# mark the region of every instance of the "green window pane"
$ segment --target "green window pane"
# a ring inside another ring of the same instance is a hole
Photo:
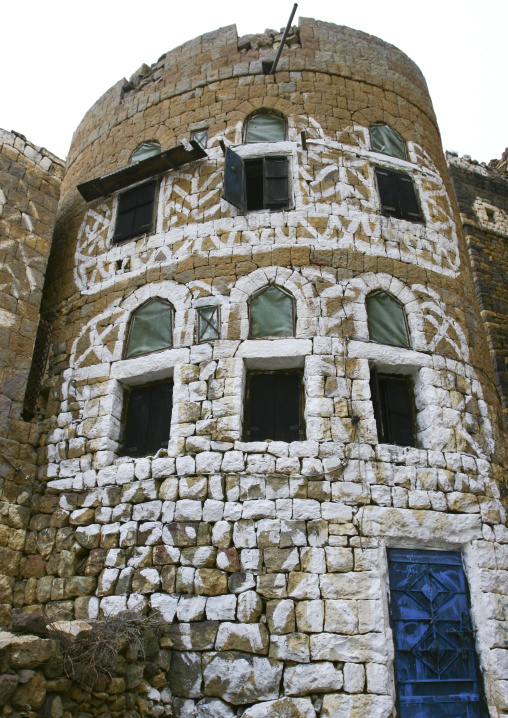
[[[283,141],[285,138],[285,121],[273,115],[263,114],[255,116],[248,121],[245,142],[270,142]]]
[[[387,125],[379,124],[370,126],[370,131],[372,150],[379,152],[405,160],[406,156],[405,144],[403,140],[397,132]]]
[[[209,341],[219,339],[220,335],[219,318],[218,307],[215,306],[198,308],[198,337],[199,341]]]
[[[251,326],[250,336],[255,337],[280,336],[293,336],[293,298],[277,288],[272,286],[258,294],[252,299],[251,306]]]
[[[167,303],[155,300],[143,307],[133,315],[129,340],[125,356],[127,358],[171,347],[172,343],[172,309]]]
[[[409,347],[409,342],[403,307],[393,298],[388,294],[384,292],[380,292],[367,297],[367,304],[369,335],[371,340],[381,343],[405,347]]]
[[[132,154],[130,162],[132,164],[144,160],[161,152],[161,146],[155,143],[142,143]]]

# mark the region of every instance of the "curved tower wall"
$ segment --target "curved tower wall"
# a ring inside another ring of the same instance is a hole
[[[468,259],[434,114],[423,75],[403,53],[378,39],[350,29],[302,18],[281,58],[275,77],[263,73],[263,60],[274,58],[274,35],[237,37],[234,25],[197,38],[111,88],[89,111],[75,133],[69,155],[43,309],[54,324],[40,474],[64,524],[68,520],[77,548],[75,563],[64,568],[60,534],[34,522],[27,553],[43,556],[45,589],[36,595],[50,617],[69,620],[109,615],[125,609],[159,608],[169,625],[164,641],[174,657],[165,708],[220,695],[232,709],[288,695],[324,715],[390,715],[395,699],[392,638],[387,587],[387,547],[462,551],[471,595],[471,612],[488,704],[508,709],[504,665],[505,513],[498,398],[474,291]],[[207,157],[160,176],[153,233],[113,244],[119,192],[85,203],[76,185],[124,168],[141,141],[158,141],[164,150],[189,141],[192,130],[208,129]],[[302,376],[302,419],[300,441],[246,441],[245,400],[250,371],[296,370]],[[221,141],[245,159],[275,155],[289,158],[290,208],[241,213],[222,197],[225,161]],[[169,445],[154,456],[133,459],[122,450],[128,390],[171,377],[174,383]],[[379,443],[369,377],[373,366],[379,373],[411,378],[414,395],[416,447]],[[173,348],[127,359],[124,354],[132,313],[152,297],[168,301],[174,309]],[[249,301],[268,283],[283,287],[295,300],[295,337],[249,339]],[[370,342],[365,297],[377,289],[390,293],[404,306],[410,338],[409,349]],[[424,221],[417,223],[382,215],[374,168],[406,173],[413,180]],[[244,144],[244,122],[257,109],[275,112],[287,120],[287,139],[277,143]],[[404,138],[407,161],[371,151],[369,125],[386,122]],[[203,306],[220,306],[221,340],[197,343],[197,310]],[[320,674],[311,688],[298,667]],[[14,609],[30,610],[30,599],[18,599]],[[246,671],[243,690],[234,685],[241,671]]]

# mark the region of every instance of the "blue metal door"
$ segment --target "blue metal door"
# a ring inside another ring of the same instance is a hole
[[[395,648],[395,664],[399,715],[403,718],[482,718],[488,715],[484,704],[469,610],[468,592],[460,552],[388,549],[391,604],[391,617]]]

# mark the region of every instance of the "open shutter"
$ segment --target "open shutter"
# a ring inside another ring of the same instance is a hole
[[[413,221],[423,221],[414,184],[412,178],[408,176],[400,174],[399,177],[399,193],[402,216]]]
[[[245,174],[244,163],[240,156],[227,146],[225,157],[225,169],[223,198],[235,206],[243,212],[246,208],[245,183]]]
[[[383,214],[396,217],[401,217],[400,207],[398,195],[397,178],[398,174],[388,170],[377,168],[375,171],[377,179],[380,198]]]
[[[265,208],[283,208],[289,205],[288,157],[265,157],[263,163],[263,204]]]
[[[378,441],[383,444],[386,441],[384,428],[383,424],[382,407],[379,384],[377,368],[373,367],[370,372],[370,385],[372,401],[378,436]]]
[[[397,715],[403,718],[485,718],[490,714],[485,705],[469,610],[469,597],[460,552],[447,551],[388,549],[390,593],[390,608],[395,654],[395,667],[398,705]]]
[[[403,378],[399,379],[395,378],[383,378],[380,382],[381,395],[385,406],[388,426],[388,442],[403,446],[415,446],[415,442],[411,385],[408,380]]]

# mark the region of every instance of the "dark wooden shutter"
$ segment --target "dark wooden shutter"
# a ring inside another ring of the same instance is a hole
[[[399,188],[401,212],[404,218],[414,221],[422,221],[422,217],[413,180],[408,176],[400,174],[399,177]]]
[[[263,186],[263,203],[265,208],[280,208],[287,207],[289,203],[288,157],[264,157]]]
[[[245,174],[244,163],[240,156],[227,146],[225,157],[225,169],[223,198],[244,212],[246,207],[245,184]]]
[[[124,192],[119,198],[118,203],[117,217],[113,241],[118,242],[143,233],[151,231],[153,222],[153,210],[155,198],[156,184],[156,180]]]
[[[489,714],[486,708],[470,616],[468,591],[460,552],[388,549],[390,593],[390,610],[395,652],[395,667],[397,691],[397,714],[403,718],[486,718]]]
[[[375,170],[383,214],[402,219],[421,222],[423,221],[414,184],[412,178],[406,174],[385,169],[377,168]]]
[[[132,389],[128,398],[127,415],[125,429],[125,438],[124,442],[125,454],[133,457],[154,454],[163,446],[167,446],[170,429],[172,406],[172,381]]]
[[[251,375],[249,382],[249,406],[248,429],[247,434],[250,441],[264,441],[268,439],[283,441],[296,441],[300,439],[300,408],[301,378],[299,374],[277,373]]]
[[[403,446],[415,446],[415,438],[413,414],[412,384],[409,379],[393,377],[379,377],[379,384],[384,428],[383,435],[383,441]]]

